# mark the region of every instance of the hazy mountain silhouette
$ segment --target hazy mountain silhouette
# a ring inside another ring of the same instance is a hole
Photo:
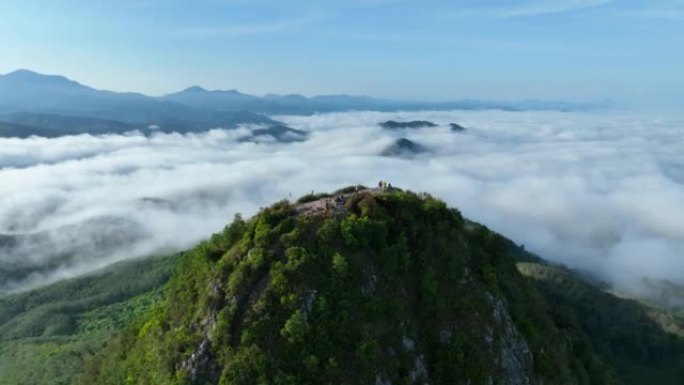
[[[417,143],[406,138],[400,138],[390,145],[384,149],[380,155],[387,156],[405,157],[407,158],[412,157],[415,155],[426,152],[427,150],[425,147]]]
[[[26,70],[20,70],[0,77],[0,113],[13,113],[24,112],[88,117],[113,120],[128,123],[156,124],[160,126],[181,126],[188,130],[225,126],[229,127],[241,123],[269,124],[274,122],[263,116],[247,112],[238,113],[213,110],[209,108],[200,108],[135,93],[121,93],[109,91],[97,90],[61,76],[45,75]]]
[[[0,113],[19,112],[34,112],[89,116],[131,122],[145,122],[166,118],[180,118],[196,120],[209,110],[220,111],[244,110],[257,113],[304,114],[319,112],[362,110],[392,111],[397,110],[496,109],[520,110],[525,109],[579,109],[592,107],[588,105],[547,101],[504,102],[469,100],[442,102],[401,101],[349,95],[324,95],[309,97],[297,94],[280,95],[270,94],[263,97],[245,94],[236,90],[220,91],[210,91],[198,86],[193,86],[181,91],[160,97],[152,97],[137,93],[123,93],[94,89],[62,76],[41,74],[27,70],[18,70],[0,77]]]

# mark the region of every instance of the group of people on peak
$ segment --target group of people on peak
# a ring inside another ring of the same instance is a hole
[[[325,201],[325,210],[327,211],[334,208],[344,204],[347,198],[343,195],[337,195],[339,196],[335,196],[332,198],[326,198]]]
[[[380,180],[377,187],[384,191],[388,191],[392,189],[392,187],[391,183],[384,181]]]

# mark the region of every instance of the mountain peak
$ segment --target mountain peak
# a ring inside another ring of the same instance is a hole
[[[12,72],[6,74],[5,76],[12,77],[33,77],[44,76],[36,72],[26,69],[19,69]]]
[[[200,86],[195,85],[187,88],[181,91],[177,92],[177,94],[191,93],[200,94],[217,94],[238,95],[247,95],[242,93],[235,89],[227,90],[209,90]]]
[[[208,92],[207,90],[202,87],[198,86],[192,86],[187,88],[180,92],[197,93],[204,92]]]
[[[46,78],[61,79],[68,80],[66,77],[58,75],[52,75],[42,74],[31,70],[25,69],[18,69],[3,76],[8,78],[23,79],[41,79]]]
[[[232,90],[217,90],[213,92],[216,92],[225,94],[242,95],[247,95],[235,89],[230,89]]]
[[[4,79],[21,84],[31,84],[55,86],[69,86],[73,87],[75,86],[85,88],[89,88],[77,82],[60,75],[51,75],[39,73],[28,69],[19,69],[1,76],[0,79],[4,78]]]
[[[226,229],[184,256],[167,288],[164,308],[123,333],[128,344],[109,344],[105,360],[97,361],[80,383],[123,383],[135,369],[135,383],[169,383],[180,377],[184,383],[231,384],[248,383],[257,378],[264,383],[287,383],[407,384],[441,383],[559,384],[587,382],[610,384],[609,372],[592,350],[590,344],[571,321],[559,331],[552,317],[556,312],[518,272],[507,250],[507,240],[483,227],[468,223],[457,210],[426,194],[408,193],[382,182],[379,188],[348,187],[331,194],[306,195],[293,204],[282,200],[246,221],[238,216]],[[170,354],[147,354],[162,345]]]

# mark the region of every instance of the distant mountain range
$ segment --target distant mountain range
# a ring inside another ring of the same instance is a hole
[[[279,124],[266,115],[286,115],[361,110],[384,111],[415,110],[488,109],[521,110],[574,110],[592,108],[592,105],[542,101],[502,102],[467,100],[452,102],[409,102],[374,98],[366,96],[330,95],[307,97],[298,94],[282,95],[269,94],[262,97],[245,94],[235,90],[223,91],[211,91],[195,86],[161,97],[152,97],[137,93],[122,93],[95,89],[62,76],[41,74],[27,70],[19,70],[5,75],[0,75],[0,136],[55,136],[85,133],[119,133],[136,129],[144,131],[152,128],[167,132],[204,131],[213,128],[231,128],[243,124],[256,124],[268,126]]]
[[[97,90],[60,76],[44,75],[25,70],[20,70],[0,77],[0,136],[13,136],[24,137],[34,135],[50,137],[86,133],[95,134],[128,132],[137,129],[142,131],[157,130],[168,132],[178,132],[205,131],[216,127],[229,128],[242,124],[277,125],[275,121],[261,114],[243,110],[220,110],[191,106],[171,101],[135,93],[121,93]]]
[[[262,97],[242,93],[236,90],[220,91],[211,91],[194,85],[182,91],[161,97],[160,100],[170,101],[198,108],[209,108],[219,110],[244,110],[267,114],[310,114],[328,112],[363,110],[381,111],[418,110],[452,110],[456,109],[475,110],[482,109],[523,110],[573,110],[593,108],[595,105],[533,100],[518,102],[507,102],[472,100],[444,102],[403,101],[375,98],[367,96],[335,95],[324,95],[309,97],[298,94],[279,95],[273,94],[268,94]]]

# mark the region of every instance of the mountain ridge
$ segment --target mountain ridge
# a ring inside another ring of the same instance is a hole
[[[561,110],[587,109],[597,107],[590,104],[532,100],[513,102],[466,100],[446,102],[414,101],[405,101],[340,94],[317,95],[309,97],[297,94],[255,96],[243,93],[236,90],[208,90],[199,86],[191,86],[179,91],[156,97],[133,92],[116,92],[96,89],[59,75],[44,75],[30,70],[22,69],[0,76],[0,112],[57,112],[65,109],[64,99],[54,100],[55,95],[75,99],[86,106],[99,103],[82,99],[84,93],[102,103],[104,99],[122,104],[137,102],[145,104],[148,109],[173,109],[193,107],[204,109],[234,110],[247,108],[250,112],[272,114],[311,114],[319,112],[330,112],[356,110],[372,110],[387,111],[411,110],[486,109],[522,110],[526,109]],[[39,92],[60,91],[49,99],[52,103],[43,102],[38,111],[21,107],[31,106],[30,100],[41,96]],[[21,89],[34,91],[30,98],[19,98],[24,104],[12,104],[8,98],[14,96],[14,103],[22,94]],[[96,117],[115,118],[112,113],[95,108]],[[84,111],[75,108],[71,107],[72,111]],[[62,87],[60,90],[49,89]]]

